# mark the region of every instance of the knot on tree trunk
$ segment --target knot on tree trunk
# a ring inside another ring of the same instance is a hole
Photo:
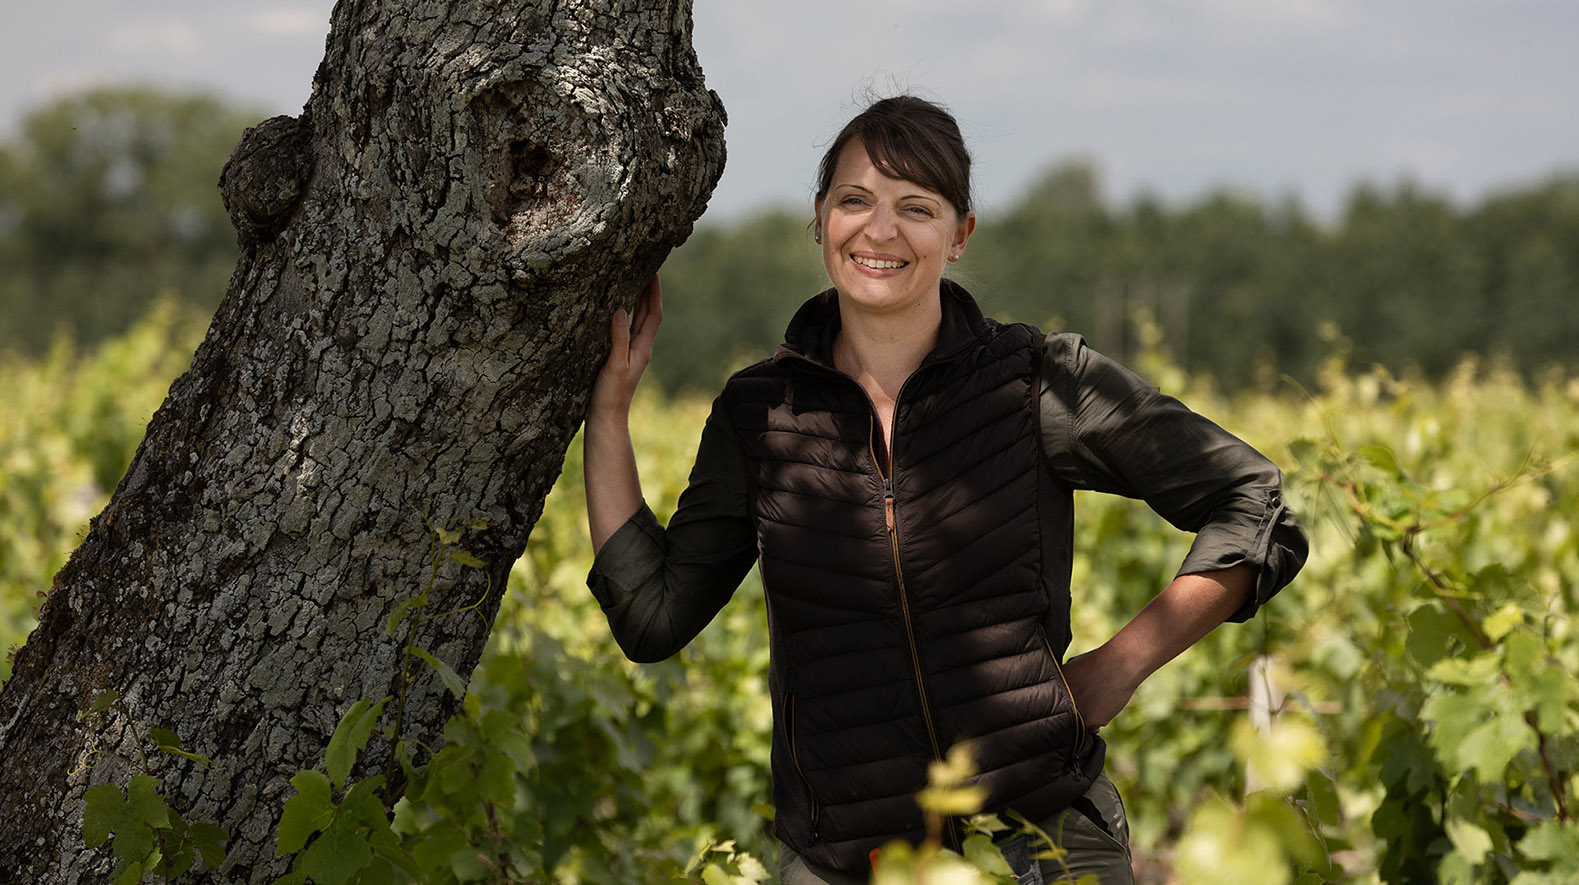
[[[286,116],[272,117],[246,130],[222,171],[219,185],[228,214],[238,233],[238,242],[243,246],[265,244],[282,230],[300,201],[312,172],[311,129],[305,113],[301,118]]]

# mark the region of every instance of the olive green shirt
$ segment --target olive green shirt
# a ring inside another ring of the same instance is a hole
[[[1254,448],[1087,346],[1077,334],[1053,333],[1043,340],[1038,396],[1042,447],[1057,480],[1070,488],[1112,493],[1143,500],[1177,528],[1197,533],[1178,574],[1203,573],[1247,564],[1258,571],[1253,596],[1229,620],[1244,621],[1294,577],[1307,556],[1307,541],[1282,497],[1280,470]],[[725,411],[716,401],[703,432],[690,481],[666,530],[645,505],[614,533],[597,555],[587,582],[609,618],[615,638],[633,661],[656,661],[676,653],[712,619],[756,560],[757,550],[746,464]],[[1072,527],[1052,527],[1072,538]]]

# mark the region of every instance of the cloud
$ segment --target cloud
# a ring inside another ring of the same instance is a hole
[[[1120,47],[1142,47],[1165,43],[1170,39],[1177,39],[1179,35],[1177,24],[1151,10],[1119,7],[1105,10],[1091,26],[1091,37],[1101,45]]]
[[[1091,108],[1176,108],[1180,106],[1203,106],[1221,102],[1224,97],[1223,86],[1195,76],[1180,76],[1167,71],[1155,73],[1135,70],[1095,70],[1076,78],[1070,86],[1071,98],[1076,104]]]
[[[887,6],[903,8],[904,14],[912,16],[942,16],[957,15],[963,10],[974,17],[1032,25],[1037,22],[1064,21],[1081,16],[1093,5],[1093,0],[1002,0],[989,7],[962,6],[957,0],[888,0]],[[829,4],[835,9],[848,4],[840,2]]]
[[[257,12],[250,17],[248,23],[255,32],[269,36],[284,37],[321,36],[327,33],[329,24],[327,11],[321,6],[295,5],[272,6]]]
[[[1498,125],[1498,121],[1514,120],[1539,122],[1574,113],[1573,102],[1570,97],[1544,85],[1535,87],[1525,86],[1508,91],[1482,87],[1459,93],[1438,95],[1426,105],[1432,116],[1442,120],[1463,124]]]
[[[1410,174],[1432,181],[1450,181],[1461,176],[1466,158],[1465,150],[1447,141],[1415,136],[1395,136],[1383,139],[1379,147],[1380,157],[1386,167],[1405,170]]]
[[[1194,0],[1193,4],[1204,18],[1237,30],[1242,28],[1263,36],[1308,34],[1314,32],[1331,32],[1354,26],[1361,12],[1362,4],[1329,0],[1261,0],[1248,4],[1240,0]]]
[[[113,29],[106,34],[105,43],[113,49],[142,54],[187,55],[195,53],[201,45],[200,37],[196,29],[184,22],[175,20],[142,22]]]

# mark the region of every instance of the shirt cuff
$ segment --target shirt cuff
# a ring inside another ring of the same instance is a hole
[[[588,586],[604,611],[619,607],[661,568],[664,560],[664,530],[647,504],[643,502],[637,511],[612,534],[595,556],[587,580]]]
[[[1247,519],[1248,514],[1240,514],[1237,519],[1211,521],[1198,532],[1189,553],[1178,571],[1179,575],[1216,571],[1248,564],[1258,571],[1251,598],[1226,620],[1233,622],[1244,622],[1292,579],[1302,566],[1308,553],[1307,542],[1292,514],[1284,504],[1280,492],[1273,489],[1267,496],[1258,518]]]

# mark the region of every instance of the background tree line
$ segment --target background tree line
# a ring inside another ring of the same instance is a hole
[[[1508,189],[1466,207],[1417,184],[1356,185],[1335,220],[1319,221],[1293,197],[1274,200],[1224,189],[1182,204],[1143,195],[1121,205],[1104,194],[1095,165],[1068,161],[1051,167],[1001,211],[986,211],[958,275],[995,315],[1084,332],[1095,347],[1125,359],[1138,352],[1132,316],[1142,309],[1160,324],[1173,361],[1230,389],[1271,384],[1284,373],[1308,383],[1340,337],[1356,362],[1440,377],[1468,351],[1500,357],[1526,373],[1579,363],[1571,335],[1579,326],[1579,171]],[[88,345],[126,328],[163,297],[203,313],[215,307],[237,255],[215,182],[242,129],[264,115],[205,95],[118,88],[68,96],[31,112],[0,151],[0,350],[38,355],[62,332]],[[704,222],[665,267],[668,319],[653,372],[666,390],[712,390],[732,369],[772,351],[794,306],[826,284],[800,207],[769,207],[736,220]]]

